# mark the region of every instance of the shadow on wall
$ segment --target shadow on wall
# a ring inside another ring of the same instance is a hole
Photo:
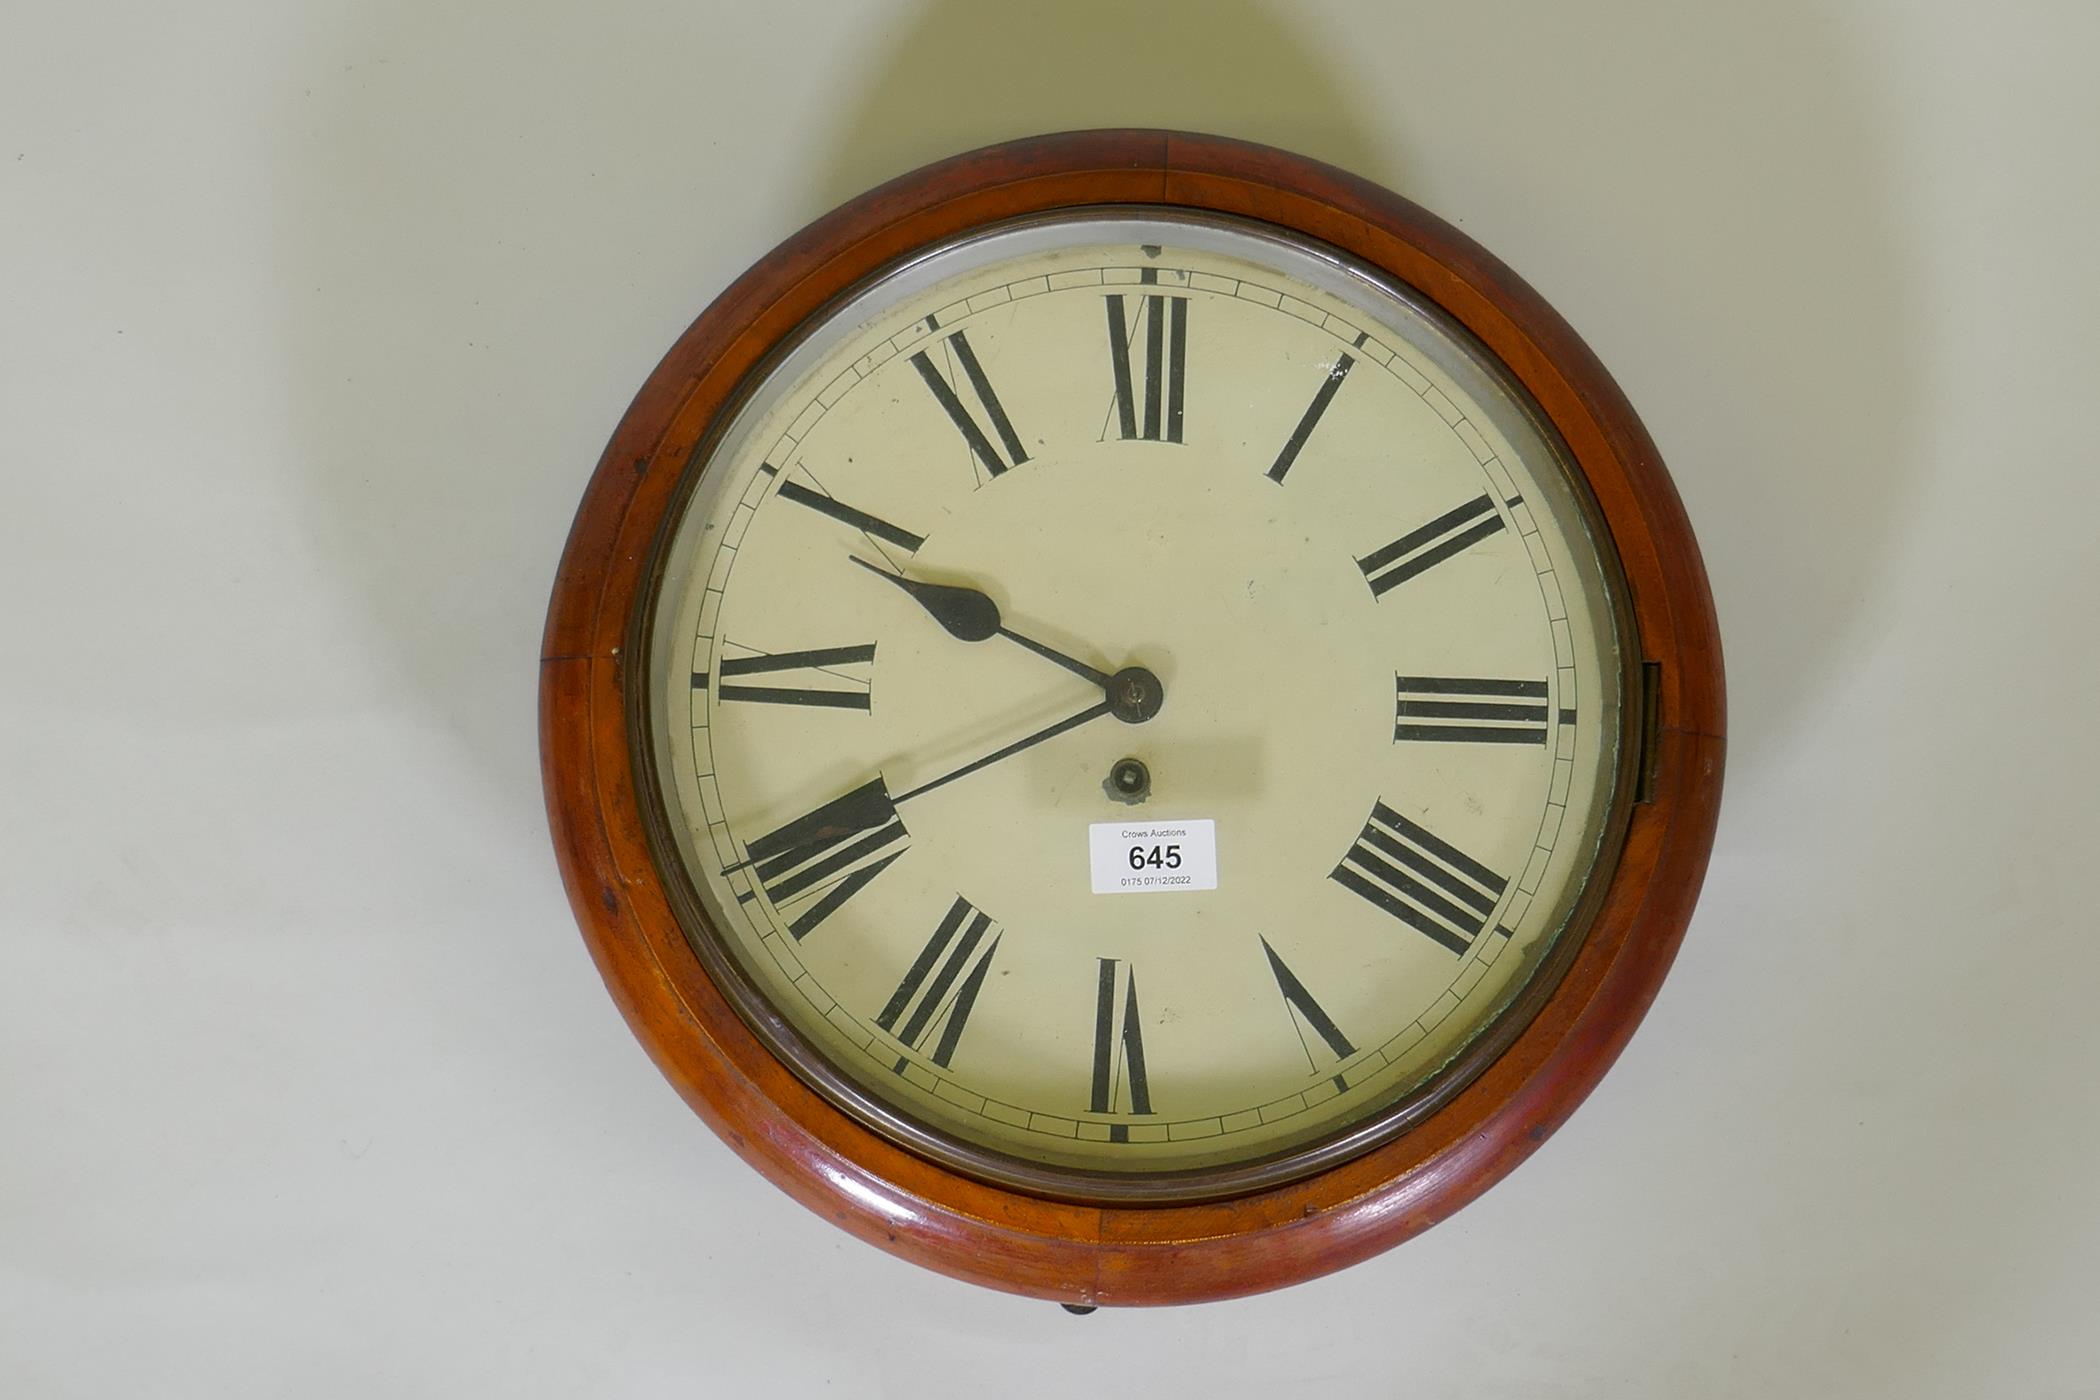
[[[840,141],[823,162],[811,214],[829,209],[883,180],[970,147],[1049,132],[1095,127],[1157,127],[1210,132],[1255,140],[1316,157],[1387,185],[1401,187],[1405,152],[1374,135],[1358,110],[1358,94],[1308,47],[1306,29],[1276,7],[1245,0],[1173,0],[1133,6],[1125,0],[1064,0],[1053,8],[1018,0],[934,0],[894,31],[836,125]]]
[[[561,540],[593,460],[657,353],[727,280],[808,219],[880,180],[967,147],[1042,131],[1123,124],[1206,129],[1294,148],[1400,189],[1481,237],[1548,296],[1612,366],[1659,440],[1702,535],[1729,650],[1736,782],[1847,662],[1854,624],[1911,497],[1906,430],[1917,372],[1905,253],[1871,109],[1846,37],[1807,0],[1720,12],[1707,7],[1369,7],[1352,29],[1251,0],[1069,1],[1054,11],[1012,0],[935,0],[869,32],[857,87],[819,69],[767,68],[765,101],[801,121],[752,122],[749,84],[698,78],[840,21],[829,8],[790,3],[701,15],[632,3],[508,11],[501,25],[467,8],[395,4],[354,10],[266,125],[279,147],[285,391],[314,553],[413,697],[457,743],[474,797],[537,808],[533,717],[539,626]],[[810,176],[802,191],[747,179],[765,142]]]

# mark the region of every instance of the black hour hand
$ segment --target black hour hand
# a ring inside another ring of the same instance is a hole
[[[855,563],[905,590],[953,636],[969,643],[1002,636],[1061,667],[1106,688],[1112,679],[1109,675],[1073,657],[1003,626],[997,605],[985,592],[961,586],[935,584],[904,577],[854,556],[849,556]]]
[[[848,556],[857,564],[901,588],[916,601],[951,635],[966,642],[986,640],[998,634],[1002,625],[995,601],[977,589],[915,580],[889,571],[855,556]]]

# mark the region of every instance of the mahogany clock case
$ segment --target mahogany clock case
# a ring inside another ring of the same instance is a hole
[[[1707,583],[1688,522],[1651,441],[1608,374],[1561,319],[1512,272],[1453,228],[1394,194],[1302,157],[1221,138],[1155,131],[1098,131],[1036,138],[958,156],[875,189],[794,236],[723,293],[666,354],[613,436],[585,495],[559,569],[542,649],[542,762],[552,831],[571,901],[602,974],[635,1033],[688,1103],[746,1160],[804,1204],[891,1252],[968,1281],[1079,1305],[1177,1303],[1260,1292],[1342,1267],[1407,1238],[1466,1204],[1532,1152],[1602,1077],[1654,997],[1684,933],[1713,840],[1721,782],[1724,713],[1720,650]],[[993,1183],[914,1153],[835,1106],[767,1046],[696,956],[652,846],[646,778],[636,761],[642,673],[636,648],[660,541],[681,497],[681,474],[754,376],[828,303],[915,250],[1015,218],[1108,205],[1249,219],[1330,247],[1402,285],[1469,331],[1529,397],[1588,490],[1618,562],[1645,695],[1637,788],[1615,867],[1592,883],[1590,920],[1561,977],[1493,1061],[1399,1136],[1305,1175],[1224,1199],[1075,1202]]]

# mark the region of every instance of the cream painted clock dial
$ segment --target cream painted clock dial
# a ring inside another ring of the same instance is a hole
[[[863,284],[812,321],[701,446],[663,547],[646,639],[643,765],[674,893],[706,916],[684,920],[696,952],[754,1030],[821,1095],[924,1156],[981,1179],[1078,1200],[1223,1194],[1306,1173],[1399,1132],[1455,1092],[1517,1032],[1573,955],[1596,870],[1631,801],[1624,588],[1561,446],[1471,340],[1435,309],[1335,253],[1220,216],[1099,208],[1037,217],[955,238]]]

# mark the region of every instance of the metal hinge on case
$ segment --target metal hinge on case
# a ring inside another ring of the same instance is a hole
[[[1661,663],[1645,660],[1641,665],[1639,732],[1636,772],[1635,803],[1640,804],[1650,803],[1653,799],[1660,753],[1659,739]]]

